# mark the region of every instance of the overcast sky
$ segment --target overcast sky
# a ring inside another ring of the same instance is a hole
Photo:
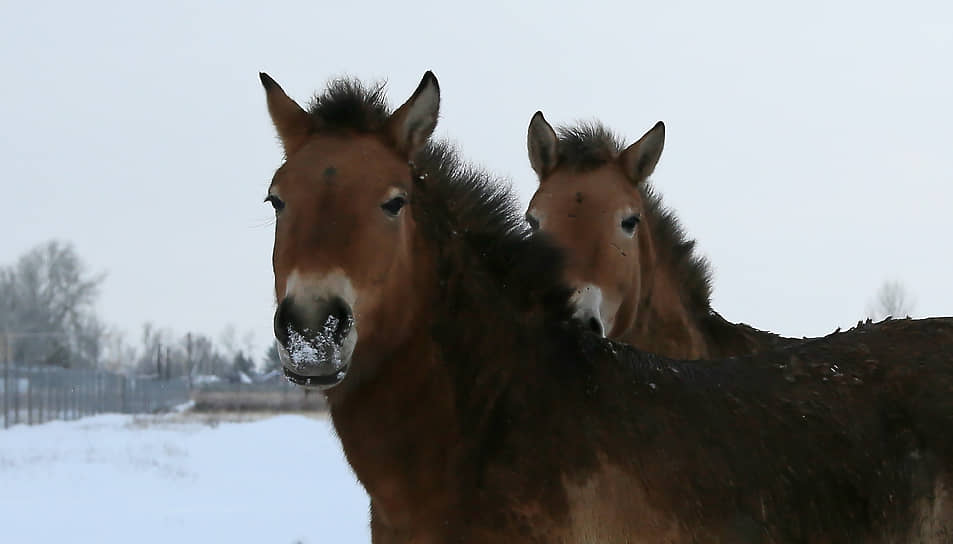
[[[432,69],[440,81],[443,100],[437,134],[455,140],[469,159],[511,179],[525,203],[537,186],[524,149],[530,115],[541,108],[552,124],[598,118],[633,141],[658,120],[666,121],[668,142],[653,181],[715,266],[714,306],[726,317],[791,336],[818,335],[856,322],[884,279],[903,281],[916,300],[915,315],[953,315],[953,5],[949,2],[728,2],[474,2],[459,8],[451,2],[182,2],[90,2],[6,2],[0,17],[0,160],[3,206],[0,216],[0,264],[49,238],[71,239],[92,270],[108,272],[99,309],[104,319],[129,331],[136,343],[142,322],[217,335],[228,322],[253,333],[259,352],[271,338],[273,212],[261,199],[282,156],[267,114],[257,72],[264,69],[303,103],[330,78],[342,74],[387,80],[392,106],[407,98],[425,70]]]

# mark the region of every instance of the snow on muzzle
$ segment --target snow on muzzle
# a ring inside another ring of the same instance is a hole
[[[349,306],[341,298],[315,299],[299,305],[293,297],[286,297],[277,308],[274,321],[275,335],[279,343],[279,354],[287,379],[298,385],[322,389],[333,387],[345,379],[357,337],[353,314]]]

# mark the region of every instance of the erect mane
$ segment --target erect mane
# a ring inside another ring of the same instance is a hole
[[[645,182],[640,187],[646,212],[652,221],[652,231],[658,243],[656,246],[663,259],[667,259],[685,290],[691,309],[700,317],[707,316],[711,311],[711,266],[707,258],[695,252],[696,241],[688,237],[673,210],[664,205],[661,197],[650,183]]]
[[[651,218],[652,230],[657,242],[656,246],[661,258],[667,261],[674,273],[678,275],[678,283],[684,286],[688,304],[699,317],[707,316],[710,312],[711,286],[711,269],[708,260],[695,252],[695,240],[689,238],[672,210],[663,205],[662,199],[649,182],[644,182],[639,187],[645,206],[643,212]],[[624,139],[598,122],[582,122],[572,126],[561,126],[557,128],[559,166],[572,168],[577,171],[589,171],[615,160],[625,148]]]
[[[485,293],[484,304],[499,305],[491,294],[500,293],[520,312],[533,308],[541,310],[550,318],[561,319],[569,315],[568,297],[569,290],[562,281],[564,261],[562,252],[544,236],[533,235],[526,223],[515,195],[508,181],[493,176],[460,160],[454,148],[446,142],[435,142],[427,146],[413,161],[414,169],[418,177],[411,200],[419,228],[440,247],[446,268],[440,272],[444,275],[466,275],[469,291]]]
[[[528,377],[560,374],[563,380],[572,381],[579,375],[581,361],[571,357],[557,361],[539,354],[552,348],[554,339],[567,337],[553,333],[557,330],[582,331],[571,323],[570,290],[563,281],[563,252],[544,235],[530,233],[509,184],[460,161],[451,146],[442,142],[429,145],[413,162],[417,177],[410,201],[418,231],[436,251],[436,279],[439,284],[439,298],[430,315],[431,334],[441,351],[453,394],[453,405],[466,440],[460,447],[468,458],[471,470],[459,477],[478,488],[485,464],[496,456],[513,423],[502,416],[513,406],[513,387],[520,391]]]
[[[339,78],[329,82],[323,92],[314,96],[309,104],[308,111],[316,127],[322,131],[349,130],[365,133],[373,132],[383,129],[391,112],[386,103],[384,82],[367,85],[356,79],[350,78]]]
[[[557,149],[558,165],[577,171],[590,171],[616,159],[624,147],[624,141],[620,136],[598,122],[584,121],[572,126],[560,126],[556,129],[558,140]]]

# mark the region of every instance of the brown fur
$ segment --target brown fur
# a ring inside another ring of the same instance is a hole
[[[710,307],[711,286],[709,262],[694,252],[695,242],[686,237],[673,212],[664,206],[660,197],[643,177],[624,164],[626,151],[621,139],[600,124],[583,123],[575,127],[563,127],[552,133],[559,158],[540,174],[540,186],[530,204],[529,213],[540,216],[542,227],[568,253],[567,280],[573,286],[594,284],[616,301],[617,309],[609,319],[613,325],[607,336],[651,352],[683,359],[714,358],[754,353],[793,341],[745,325],[729,323]],[[630,239],[619,232],[621,210],[631,210],[642,217],[635,235]],[[534,153],[531,128],[531,161]]]
[[[570,322],[569,291],[561,285],[561,255],[545,236],[527,236],[509,194],[487,176],[461,165],[446,146],[432,146],[414,156],[414,172],[403,163],[405,148],[387,137],[347,130],[326,133],[318,130],[280,168],[271,187],[286,201],[276,229],[275,274],[278,294],[291,274],[346,273],[360,294],[354,310],[360,337],[345,381],[327,392],[333,421],[350,464],[371,498],[371,524],[374,543],[515,542],[918,542],[911,535],[928,530],[923,542],[938,542],[952,527],[947,480],[953,460],[953,319],[885,322],[742,360],[683,363],[660,358],[585,332]],[[410,212],[389,223],[379,223],[377,203],[394,183],[407,184]],[[324,178],[329,166],[337,171],[333,184]],[[321,467],[310,467],[305,473],[319,479]]]

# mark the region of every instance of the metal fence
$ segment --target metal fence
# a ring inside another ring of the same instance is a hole
[[[0,399],[4,428],[18,424],[36,424],[54,420],[69,420],[100,413],[148,413],[166,410],[188,401],[190,397],[188,385],[184,379],[161,380],[150,378],[132,378],[102,371],[64,369],[52,367],[29,367],[3,364],[0,379]]]

